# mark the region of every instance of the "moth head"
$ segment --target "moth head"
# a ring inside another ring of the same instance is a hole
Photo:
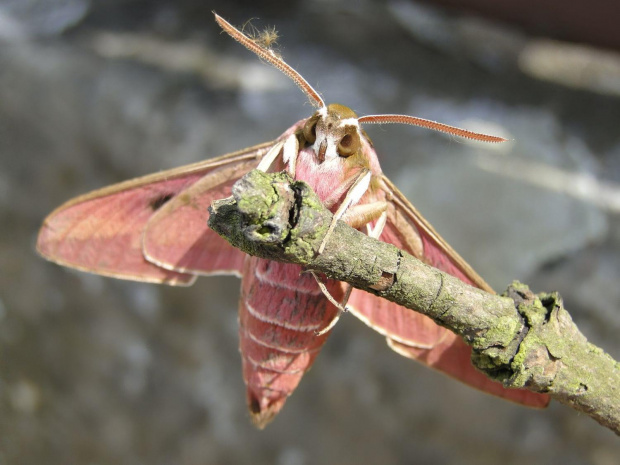
[[[359,157],[361,150],[361,139],[362,133],[355,112],[349,108],[339,104],[331,104],[316,111],[313,116],[308,119],[303,127],[301,135],[305,143],[311,145],[320,163],[339,158]]]

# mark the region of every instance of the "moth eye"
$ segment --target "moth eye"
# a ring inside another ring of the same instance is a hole
[[[345,134],[341,139],[338,145],[338,154],[343,157],[347,157],[350,156],[358,150],[359,141],[350,134]]]
[[[303,134],[305,141],[309,144],[313,144],[316,139],[316,127],[318,119],[312,118],[305,123],[303,130]]]
[[[348,148],[351,146],[352,142],[352,136],[348,134],[342,138],[340,142],[340,146],[344,148]]]

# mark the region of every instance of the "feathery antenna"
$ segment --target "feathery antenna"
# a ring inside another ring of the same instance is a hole
[[[358,118],[358,122],[362,124],[366,123],[371,124],[396,123],[412,125],[430,129],[449,134],[479,141],[496,143],[507,141],[504,138],[478,133],[437,122],[421,118],[404,115],[387,114],[385,115],[369,115]]]
[[[233,38],[255,54],[260,58],[278,69],[290,78],[308,97],[312,105],[320,108],[325,107],[325,103],[316,90],[295,70],[283,60],[280,56],[270,49],[263,46],[257,41],[252,39],[244,34],[214,12],[215,18],[217,22],[222,28],[227,33]]]

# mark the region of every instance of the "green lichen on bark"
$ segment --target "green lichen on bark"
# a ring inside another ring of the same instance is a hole
[[[324,209],[320,200],[305,182],[295,181],[285,172],[269,173],[253,170],[240,179],[232,188],[233,196],[226,199],[215,201],[210,210],[209,226],[236,247],[251,255],[285,261],[291,256],[303,266],[313,259],[333,217],[330,212]]]
[[[493,320],[493,324],[481,332],[480,336],[471,340],[472,352],[472,363],[491,378],[504,384],[513,374],[511,367],[515,353],[517,352],[520,342],[519,334],[521,333],[523,326],[520,320],[513,314],[500,317]]]
[[[289,176],[284,173],[268,174],[257,170],[253,170],[243,177],[234,185],[232,190],[233,196],[226,199],[215,201],[210,209],[209,227],[219,234],[234,246],[251,255],[259,256],[263,258],[271,258],[280,254],[277,249],[282,247],[281,243],[289,234],[288,220],[289,216],[289,210],[294,203],[294,195],[288,186],[291,180]]]
[[[306,265],[316,256],[316,252],[330,225],[332,216],[324,208],[319,198],[306,183],[298,181],[290,185],[295,194],[296,203],[290,223],[292,228],[288,237],[284,245],[284,251],[286,255],[296,257],[302,261],[301,265]]]
[[[294,200],[290,187],[291,178],[285,173],[268,174],[257,170],[253,170],[237,182],[233,187],[232,191],[239,210],[243,215],[244,225],[248,238],[265,243],[280,243],[289,235],[289,223],[280,221],[289,219],[289,212]]]

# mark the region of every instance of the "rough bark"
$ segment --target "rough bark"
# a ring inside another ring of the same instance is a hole
[[[620,364],[599,348],[588,342],[564,308],[561,297],[556,293],[533,294],[526,285],[514,281],[503,295],[488,294],[426,264],[391,245],[371,238],[340,221],[327,239],[324,253],[317,253],[333,216],[304,182],[294,182],[284,173],[268,174],[253,170],[233,187],[233,197],[215,202],[211,208],[210,227],[246,253],[275,260],[299,264],[422,313],[461,336],[473,347],[472,363],[489,376],[513,388],[526,388],[536,392],[547,393],[554,399],[590,416],[602,425],[620,435]]]

